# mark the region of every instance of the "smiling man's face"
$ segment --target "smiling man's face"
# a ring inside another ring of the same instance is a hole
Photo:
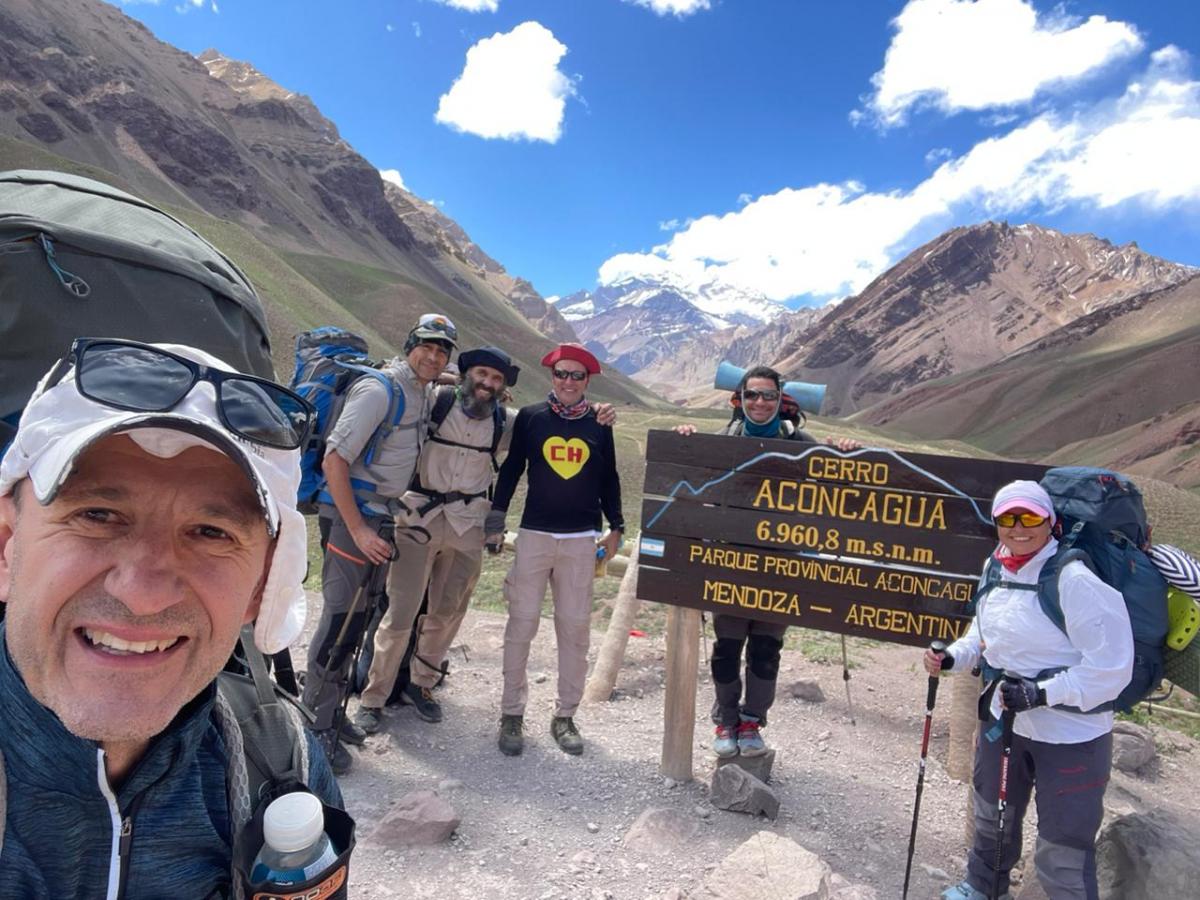
[[[6,646],[32,697],[54,712],[74,735],[104,743],[143,743],[164,729],[179,711],[210,682],[228,659],[241,629],[257,613],[272,543],[253,489],[244,472],[224,454],[195,446],[168,460],[147,453],[125,435],[101,439],[80,458],[73,473],[51,503],[40,506],[27,482],[17,484],[19,506],[12,496],[0,497],[0,599],[6,603]]]

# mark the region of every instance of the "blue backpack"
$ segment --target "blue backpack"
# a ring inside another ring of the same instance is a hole
[[[1047,470],[1040,483],[1051,497],[1062,531],[1057,552],[1041,569],[1036,590],[1042,611],[1062,632],[1067,633],[1059,593],[1059,576],[1063,567],[1076,559],[1085,563],[1099,578],[1122,594],[1131,624],[1134,643],[1134,664],[1130,682],[1112,704],[1104,704],[1090,713],[1115,709],[1126,713],[1157,689],[1163,676],[1164,646],[1169,628],[1168,613],[1168,585],[1148,555],[1150,531],[1141,494],[1133,483],[1123,476],[1104,469],[1084,467],[1060,467]],[[989,559],[977,599],[994,586],[1020,587],[1002,580],[1002,568]],[[1038,675],[1046,678],[1053,670]]]
[[[368,343],[357,334],[334,326],[326,326],[298,334],[295,346],[295,369],[290,388],[313,404],[317,414],[312,436],[300,455],[301,478],[297,499],[297,507],[306,514],[316,514],[325,482],[322,467],[328,436],[340,413],[349,387],[363,377],[375,377],[387,389],[389,397],[389,413],[369,441],[364,454],[364,461],[370,464],[380,440],[399,423],[405,411],[404,396],[387,375],[378,369],[368,356]]]

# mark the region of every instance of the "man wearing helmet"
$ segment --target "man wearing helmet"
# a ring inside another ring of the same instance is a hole
[[[357,637],[365,626],[367,603],[354,603],[370,565],[375,567],[377,584],[382,582],[395,547],[380,531],[389,531],[400,498],[409,487],[425,435],[430,411],[430,386],[443,371],[458,340],[455,326],[444,315],[426,314],[410,332],[404,346],[405,358],[391,361],[382,369],[391,381],[390,389],[379,379],[364,376],[352,385],[328,437],[323,464],[326,486],[320,497],[321,532],[327,536],[322,572],[323,603],[319,622],[310,647],[304,701],[315,714],[314,728],[328,749],[337,748],[330,761],[337,775],[348,771],[353,758],[334,736],[335,719],[347,690],[352,640],[338,640],[351,608],[355,608],[345,635]],[[366,734],[351,723],[342,723],[341,739],[361,744]]]

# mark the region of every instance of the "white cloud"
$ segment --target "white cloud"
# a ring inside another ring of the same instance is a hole
[[[710,0],[626,0],[624,1],[648,8],[660,16],[673,15],[681,18],[702,10],[707,10],[711,8]]]
[[[1040,92],[1089,75],[1105,65],[1140,50],[1143,42],[1132,25],[1097,15],[1082,21],[1039,19],[1036,12],[1026,0],[911,0],[893,22],[896,32],[887,51],[883,68],[871,78],[875,90],[866,103],[882,127],[902,124],[912,107],[930,104],[945,113],[1010,106],[1027,102]]]
[[[953,157],[953,151],[949,148],[943,146],[938,148],[934,148],[926,152],[924,159],[927,164],[935,165]]]
[[[961,156],[948,159],[912,190],[874,193],[858,182],[791,188],[757,198],[736,211],[701,217],[648,253],[623,253],[608,259],[598,271],[601,283],[610,283],[632,275],[670,276],[696,286],[716,280],[782,300],[806,294],[828,299],[860,291],[932,229],[992,217],[1035,214],[1070,207],[1104,209],[1131,202],[1152,215],[1200,208],[1200,167],[1194,163],[1195,148],[1200,146],[1200,82],[1190,79],[1187,56],[1173,46],[1154,53],[1148,70],[1119,96],[1068,118],[1047,112],[1006,133],[983,140]]]
[[[468,50],[463,71],[440,101],[435,120],[458,130],[487,138],[543,140],[554,144],[560,137],[566,99],[576,94],[575,81],[556,68],[568,49],[547,28],[535,21],[526,21],[507,33],[499,33],[481,40]]]
[[[435,0],[435,2],[457,9],[469,12],[497,12],[500,0]]]
[[[422,29],[420,23],[416,21],[412,21],[411,24],[414,36],[419,39],[422,35]]]
[[[408,190],[398,169],[389,169],[387,170],[380,170],[379,173],[383,180],[391,183],[404,190]]]

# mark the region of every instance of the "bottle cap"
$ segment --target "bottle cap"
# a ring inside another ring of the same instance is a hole
[[[310,846],[317,842],[324,830],[324,818],[322,804],[314,794],[301,791],[287,794],[274,800],[266,809],[263,828],[265,842],[274,850],[284,853],[294,852]]]

